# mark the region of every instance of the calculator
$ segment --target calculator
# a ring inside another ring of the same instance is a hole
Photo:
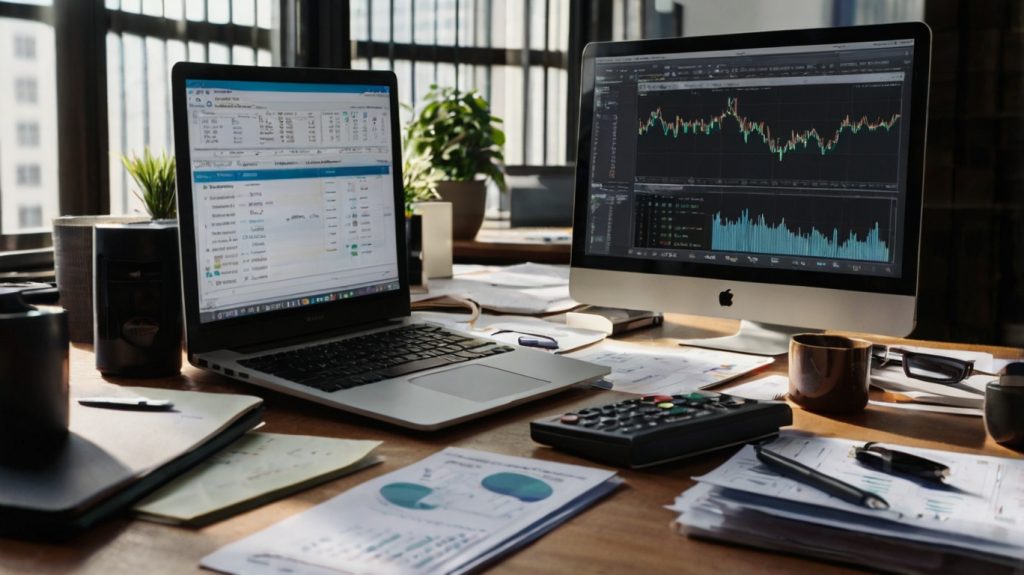
[[[683,394],[642,396],[573,411],[551,418],[531,422],[531,437],[535,441],[600,462],[622,467],[641,468],[660,464],[735,445],[767,438],[777,434],[780,427],[792,424],[792,409],[784,402],[752,400],[714,392],[701,391]]]

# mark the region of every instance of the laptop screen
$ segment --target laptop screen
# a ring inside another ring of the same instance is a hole
[[[186,79],[185,84],[195,230],[199,322],[205,323],[400,290],[396,224],[394,147],[389,87],[385,85],[324,84]]]

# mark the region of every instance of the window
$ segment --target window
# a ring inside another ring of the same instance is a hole
[[[135,185],[122,166],[120,159],[123,154],[141,154],[144,147],[173,154],[170,70],[175,62],[184,61],[250,65],[270,65],[272,61],[270,34],[273,4],[270,0],[107,0],[106,11],[110,24],[106,34],[106,59],[109,156],[109,204],[111,213],[145,213],[141,203],[132,191]]]
[[[38,86],[35,78],[25,77],[20,77],[15,79],[15,100],[19,103],[30,103],[35,104],[38,100]]]
[[[20,229],[37,229],[43,226],[43,208],[39,205],[32,205],[30,206],[19,206],[18,215],[18,224]]]
[[[0,120],[0,216],[0,252],[44,247],[50,244],[49,222],[59,215],[57,112],[56,36],[52,24],[52,10],[45,1],[36,0],[30,4],[16,4],[0,0]],[[41,210],[38,217],[27,221],[40,223],[26,226],[22,209],[27,206]]]
[[[39,123],[35,122],[18,122],[17,127],[17,142],[20,147],[38,147],[40,143]]]
[[[495,0],[356,0],[351,3],[351,37],[354,41],[353,68],[393,70],[398,77],[400,99],[415,107],[433,84],[478,90],[489,100],[494,114],[502,118],[507,138],[505,157],[507,165],[560,165],[567,161],[568,82],[569,0],[526,0],[519,2]],[[409,111],[404,111],[403,122],[411,117]]]
[[[18,35],[14,37],[14,54],[16,58],[27,60],[35,60],[36,56],[36,39],[32,36]]]
[[[22,164],[17,166],[17,183],[19,186],[32,187],[38,187],[41,183],[41,167],[37,164]]]

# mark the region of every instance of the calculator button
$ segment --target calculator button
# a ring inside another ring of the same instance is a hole
[[[596,426],[599,422],[597,418],[586,418],[580,420],[580,424],[586,427],[592,427]]]
[[[571,413],[563,415],[560,419],[560,422],[564,424],[574,425],[578,423],[580,419],[578,415]]]
[[[578,414],[583,417],[587,417],[590,416],[595,415],[601,411],[597,408],[587,408],[582,410],[578,411]]]
[[[657,404],[657,407],[663,409],[670,409],[674,407],[674,404],[671,402],[663,402]]]

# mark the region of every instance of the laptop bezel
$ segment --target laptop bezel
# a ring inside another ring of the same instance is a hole
[[[410,304],[407,268],[405,221],[401,166],[401,144],[396,76],[391,71],[360,71],[331,69],[277,68],[191,63],[180,62],[172,68],[172,101],[176,161],[178,218],[187,350],[191,360],[192,354],[252,346],[339,330],[410,315]],[[324,84],[362,84],[388,86],[389,92],[392,139],[393,186],[399,289],[394,291],[204,323],[199,322],[198,278],[191,165],[185,80],[219,80]]]

